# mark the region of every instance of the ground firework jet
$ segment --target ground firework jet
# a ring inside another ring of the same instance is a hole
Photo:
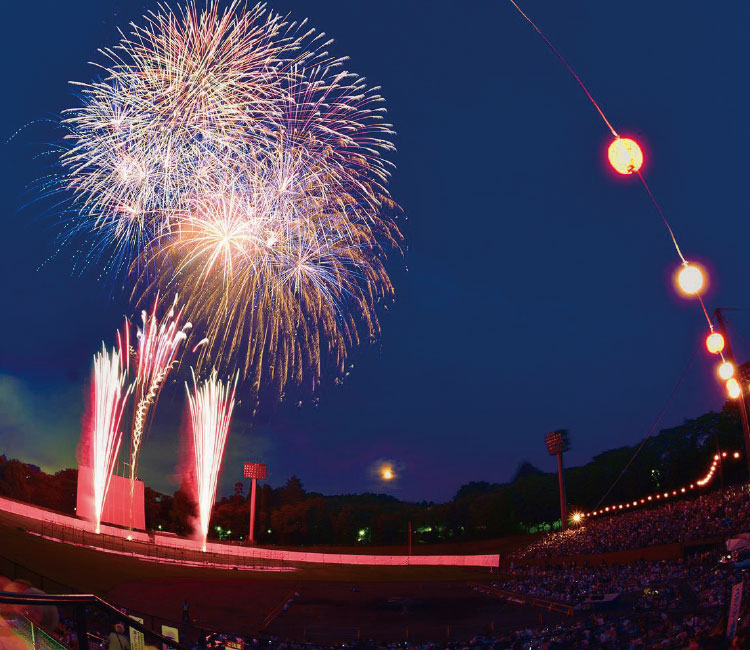
[[[187,331],[192,326],[188,322],[180,329],[181,311],[175,315],[177,296],[170,310],[160,322],[157,318],[158,297],[156,298],[150,315],[144,310],[142,314],[142,326],[137,335],[138,341],[135,386],[136,400],[131,441],[130,472],[131,527],[132,525],[134,490],[139,453],[145,429],[151,412],[168,375],[176,361],[176,357],[181,344],[187,337]]]
[[[206,541],[212,508],[215,502],[218,476],[221,466],[232,414],[234,408],[237,377],[224,383],[219,379],[215,369],[208,379],[199,383],[193,373],[193,392],[186,383],[190,412],[196,488],[202,549],[206,551]]]
[[[126,387],[127,371],[123,366],[123,351],[114,349],[109,353],[103,343],[101,352],[94,356],[93,415],[90,437],[90,460],[93,471],[93,495],[96,532],[100,532],[101,517],[116,459],[121,445],[122,433],[120,426],[125,406],[134,386]]]

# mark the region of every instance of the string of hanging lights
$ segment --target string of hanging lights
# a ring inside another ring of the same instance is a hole
[[[742,397],[742,388],[736,376],[736,370],[733,364],[724,358],[724,337],[714,330],[714,325],[708,313],[703,298],[703,293],[707,287],[707,273],[701,265],[687,259],[681,249],[671,225],[642,173],[644,162],[643,150],[635,140],[629,137],[622,137],[616,130],[581,79],[562,55],[543,32],[519,6],[514,0],[509,0],[522,17],[528,22],[565,66],[584,92],[614,137],[608,148],[607,152],[609,163],[616,172],[623,175],[636,175],[641,182],[666,227],[680,261],[680,265],[675,272],[675,283],[681,294],[697,299],[707,322],[709,331],[706,343],[709,352],[720,355],[721,360],[717,368],[717,374],[724,383],[727,395],[733,400]]]
[[[624,510],[629,510],[689,493],[707,486],[711,483],[722,462],[731,459],[735,461],[741,459],[741,454],[738,450],[731,453],[724,451],[713,456],[712,462],[707,471],[702,477],[680,487],[670,490],[655,492],[633,500],[607,506],[587,513],[577,512],[579,522],[586,517],[597,517],[614,514]]]

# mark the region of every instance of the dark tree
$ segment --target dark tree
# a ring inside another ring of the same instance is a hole
[[[281,501],[282,505],[296,505],[303,501],[305,497],[305,492],[301,480],[296,475],[292,475],[284,487],[281,491]]]
[[[13,499],[30,502],[32,496],[31,487],[29,480],[30,476],[30,471],[24,463],[14,459],[12,459],[7,462],[0,465],[0,494]]]

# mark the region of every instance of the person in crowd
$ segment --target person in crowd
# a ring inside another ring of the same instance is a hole
[[[125,626],[121,623],[117,623],[114,627],[113,631],[109,634],[108,650],[130,650],[130,644],[129,640],[125,634]]]

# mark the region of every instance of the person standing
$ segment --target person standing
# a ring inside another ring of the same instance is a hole
[[[130,650],[130,644],[129,640],[125,635],[125,629],[122,623],[117,623],[114,627],[114,631],[110,633],[109,638],[108,650]]]
[[[183,610],[182,619],[184,623],[191,623],[190,614],[190,609],[189,602],[185,599],[183,602]]]

